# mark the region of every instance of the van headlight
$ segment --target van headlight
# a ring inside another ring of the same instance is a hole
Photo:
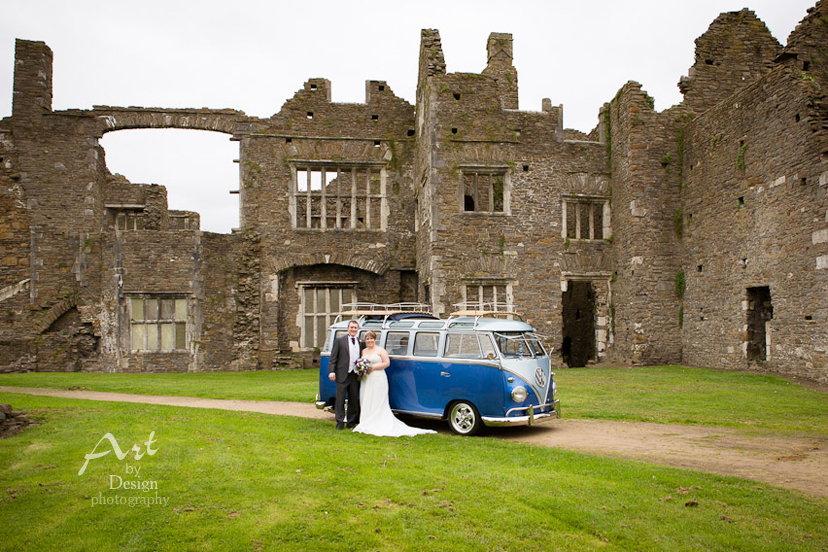
[[[521,403],[525,401],[527,397],[527,392],[526,388],[522,386],[518,386],[512,390],[511,395],[512,400],[518,403]]]

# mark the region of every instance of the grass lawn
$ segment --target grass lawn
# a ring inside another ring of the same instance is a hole
[[[726,426],[777,431],[795,431],[828,435],[828,394],[808,389],[777,376],[721,371],[699,368],[666,366],[627,368],[594,367],[559,370],[556,378],[565,417],[572,417],[683,424]]]
[[[42,425],[0,441],[0,550],[517,550],[828,550],[828,500],[747,481],[484,438],[460,438],[446,434],[390,439],[336,431],[325,421],[244,413],[120,403],[109,403],[0,393],[0,400],[26,411]],[[113,452],[90,460],[83,476],[77,475],[87,454],[112,450],[108,440],[96,445],[110,431],[124,451],[143,444],[154,431],[153,454],[136,459],[133,451],[120,461]],[[166,505],[94,504],[101,500],[126,500],[152,496],[167,500]],[[119,481],[155,486],[148,491],[110,487]]]
[[[0,374],[0,386],[41,387],[63,389],[84,389],[99,391],[157,395],[184,396],[206,398],[248,400],[266,400],[312,402],[318,390],[318,368],[303,370],[271,371],[175,373],[162,374],[84,373],[47,372],[18,374]]]
[[[697,368],[678,367],[607,368],[590,367],[559,370],[556,377],[564,417],[588,418],[685,424],[716,425],[777,431],[789,431],[828,434],[828,394],[806,389],[776,376],[717,371]],[[0,374],[0,385],[61,388],[84,388],[89,390],[214,398],[311,402],[317,392],[318,370],[273,371],[225,373],[134,374],[57,373]]]

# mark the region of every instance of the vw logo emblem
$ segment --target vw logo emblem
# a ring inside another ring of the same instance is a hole
[[[539,367],[535,371],[535,381],[539,387],[545,387],[546,383],[546,377],[543,369]]]

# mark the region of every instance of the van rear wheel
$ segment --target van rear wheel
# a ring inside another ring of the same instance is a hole
[[[453,404],[449,411],[448,421],[452,431],[457,434],[471,436],[479,433],[483,425],[479,414],[476,408],[472,403],[464,401],[458,401]]]

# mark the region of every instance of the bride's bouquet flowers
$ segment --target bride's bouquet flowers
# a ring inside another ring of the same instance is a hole
[[[371,366],[371,362],[365,357],[359,357],[354,363],[354,371],[360,379],[363,379],[367,374]]]

